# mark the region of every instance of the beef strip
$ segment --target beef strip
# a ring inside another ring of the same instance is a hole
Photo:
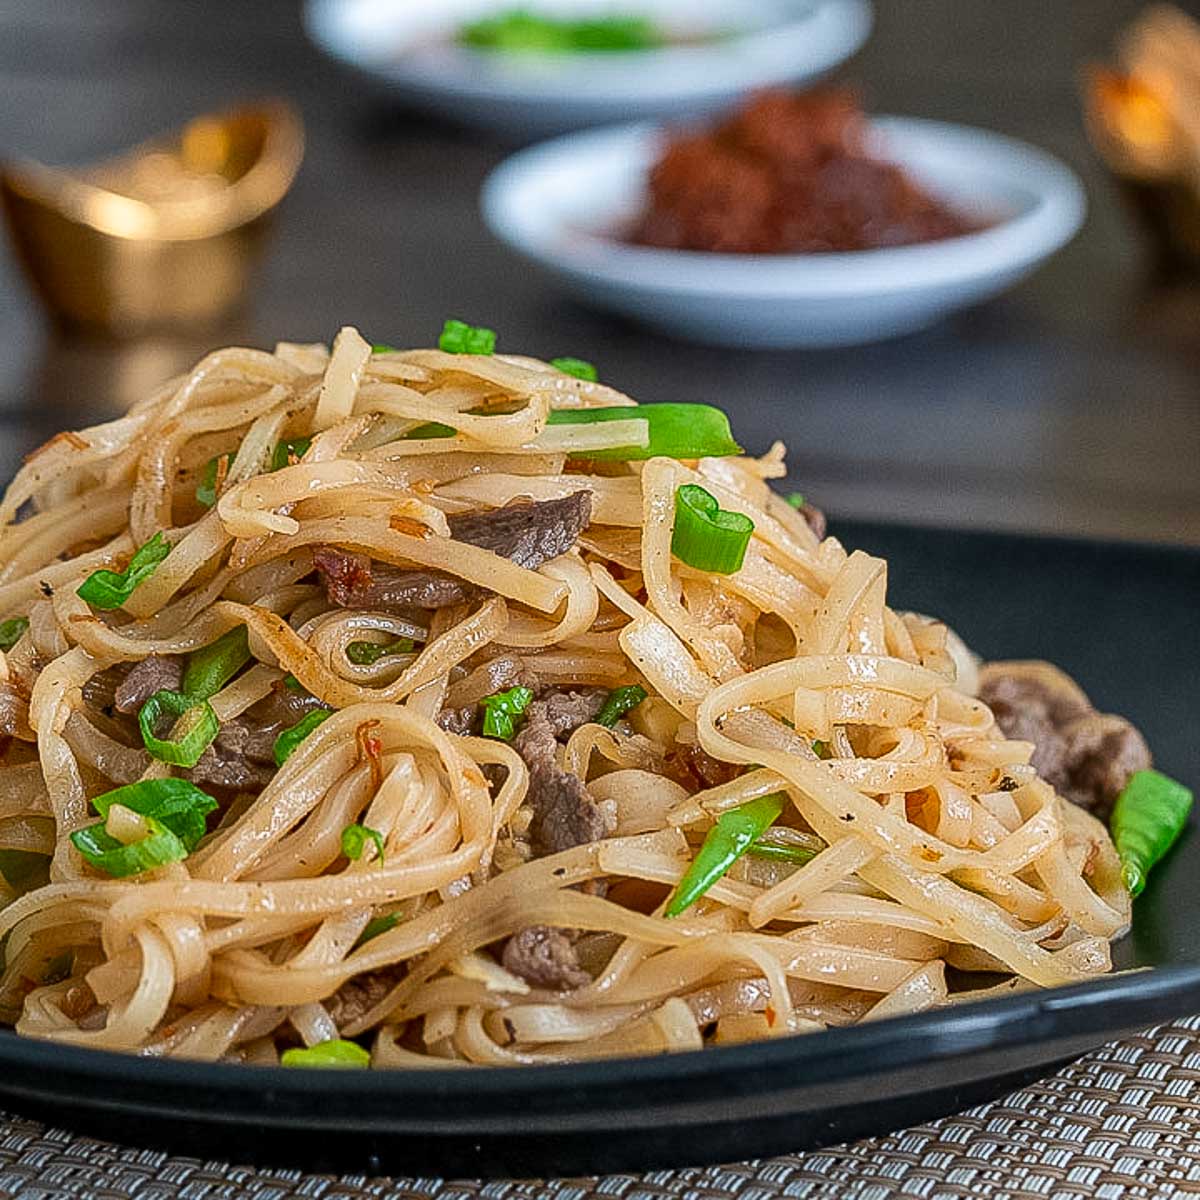
[[[384,998],[387,994],[404,975],[404,967],[394,966],[367,973],[351,978],[323,1003],[334,1023],[340,1031],[359,1019]]]
[[[438,726],[446,732],[461,736],[469,736],[473,731],[477,706],[469,705],[457,708],[443,708],[439,713],[436,719]]]
[[[568,734],[597,713],[601,702],[594,696],[583,693],[551,693],[543,699],[532,702],[527,709],[525,722],[512,744],[527,765],[530,775],[527,799],[534,813],[529,830],[534,854],[539,857],[611,836],[615,825],[610,814],[593,800],[581,778],[560,768],[557,759],[558,737]]]
[[[518,501],[497,509],[473,511],[447,518],[452,538],[489,550],[530,570],[570,550],[591,518],[591,492],[582,490],[564,498],[536,502]],[[331,602],[342,607],[371,608],[384,610],[439,609],[470,601],[483,593],[483,589],[445,573],[430,570],[398,568],[373,561],[365,555],[346,552],[335,547],[318,547],[313,556]]]
[[[179,691],[183,673],[183,659],[179,656],[163,656],[152,654],[133,666],[126,677],[116,688],[114,694],[114,704],[119,713],[136,714],[149,697],[161,690]]]
[[[543,925],[536,925],[520,930],[507,941],[502,954],[502,964],[506,970],[536,987],[556,991],[566,991],[590,983],[590,976],[581,968],[572,938],[568,931]]]
[[[1125,717],[1097,712],[1086,695],[1070,677],[1050,663],[1034,662],[989,662],[980,671],[979,696],[990,707],[1002,732],[1009,738],[1033,742],[1035,749],[1031,762],[1041,776],[1065,798],[1106,820],[1117,796],[1134,772],[1151,766],[1151,754],[1140,732]]]
[[[28,699],[10,682],[0,683],[0,736],[11,738],[16,737],[31,741],[36,740],[29,726],[29,708]]]
[[[810,528],[818,540],[823,540],[826,534],[827,524],[826,516],[823,510],[809,503],[805,503],[799,506],[798,511]]]
[[[193,782],[235,791],[258,791],[267,785],[275,773],[274,744],[280,733],[296,723],[307,713],[324,706],[312,695],[279,686],[240,716],[224,723],[216,738],[188,774]]]

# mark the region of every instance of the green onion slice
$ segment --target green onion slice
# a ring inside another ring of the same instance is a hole
[[[380,343],[376,343],[371,346],[371,354],[385,354],[397,352],[397,348],[387,344]]]
[[[250,659],[246,626],[234,627],[215,641],[195,651],[190,655],[182,677],[181,690],[186,696],[205,700],[220,691]]]
[[[647,698],[648,693],[642,686],[635,684],[614,689],[605,700],[595,719],[596,723],[612,728],[617,721]]]
[[[282,440],[274,446],[270,463],[271,472],[277,471],[289,465],[293,459],[297,460],[301,459],[311,446],[311,438],[300,438],[292,440]]]
[[[396,927],[400,921],[400,915],[396,913],[389,913],[384,915],[372,918],[365,927],[359,937],[353,949],[356,949],[365,943]]]
[[[370,1054],[366,1049],[354,1042],[342,1039],[334,1039],[306,1048],[292,1048],[284,1051],[280,1058],[281,1066],[291,1068],[311,1068],[328,1069],[367,1068],[370,1064]]]
[[[550,359],[550,365],[564,373],[585,381],[594,382],[598,380],[598,372],[593,363],[575,357],[566,356]]]
[[[232,455],[227,453],[215,456],[208,461],[202,471],[195,492],[195,497],[198,502],[205,507],[210,508],[217,502],[217,482],[221,461],[224,460],[226,471]]]
[[[29,628],[29,621],[26,617],[9,618],[0,623],[0,648],[6,651],[10,649],[16,644]]]
[[[555,54],[641,51],[661,46],[666,39],[654,21],[640,15],[604,14],[576,19],[539,14],[524,7],[515,7],[469,23],[459,31],[458,41],[474,48],[518,54]]]
[[[705,894],[781,815],[785,804],[785,798],[776,792],[753,800],[720,814],[681,881],[666,909],[666,917],[677,917]]]
[[[217,808],[216,800],[187,780],[168,778],[143,781],[118,788],[94,798],[91,805],[106,819],[113,804],[119,804],[141,815],[146,822],[149,833],[137,842],[125,846],[106,832],[103,821],[71,833],[71,840],[87,862],[115,877],[123,877],[184,859],[206,833],[206,816]]]
[[[324,721],[334,714],[330,709],[317,709],[307,714],[297,723],[279,734],[274,744],[273,751],[277,765],[282,766],[291,755],[308,736]]]
[[[662,403],[582,409],[555,409],[548,414],[548,426],[594,424],[609,421],[645,420],[648,425],[648,440],[645,446],[610,447],[581,453],[579,457],[600,461],[631,461],[663,456],[685,460],[741,454],[741,448],[732,437],[727,416],[718,408],[702,404]],[[443,423],[429,422],[416,426],[404,435],[406,440],[453,437],[456,431]]]
[[[786,503],[794,509],[799,510],[807,506],[806,496],[801,493],[796,492],[789,494],[786,498]]]
[[[137,586],[150,576],[171,551],[171,545],[160,530],[136,551],[126,569],[120,573],[104,569],[93,572],[76,591],[79,596],[94,607],[104,610],[118,609],[127,601]]]
[[[412,652],[415,647],[411,638],[399,638],[389,643],[381,643],[366,641],[357,641],[349,643],[346,648],[347,658],[356,665],[372,665],[384,656]]]
[[[456,319],[446,319],[438,341],[439,350],[452,354],[493,355],[497,336],[493,330],[483,327],[476,327]]]
[[[510,741],[515,734],[517,725],[534,696],[533,691],[527,687],[517,686],[506,691],[487,696],[481,701],[484,711],[482,730],[484,736]]]
[[[214,741],[220,730],[220,724],[210,703],[179,692],[165,689],[154,693],[144,703],[139,711],[138,722],[145,747],[152,756],[160,761],[187,768],[194,767],[207,747]],[[172,722],[171,737],[164,738],[157,735],[157,730],[165,717]]]
[[[355,823],[346,826],[341,833],[341,846],[343,854],[349,859],[356,861],[361,859],[368,841],[374,843],[377,861],[381,864],[385,861],[384,838],[378,830]]]
[[[698,570],[718,574],[732,574],[741,569],[750,539],[755,527],[753,521],[743,514],[720,509],[715,497],[698,485],[686,484],[677,489],[675,501],[675,517],[671,546],[672,552],[680,561]]]
[[[1121,864],[1122,880],[1132,896],[1136,897],[1144,889],[1148,873],[1168,852],[1183,832],[1193,803],[1193,793],[1182,784],[1159,772],[1147,769],[1133,773],[1117,798],[1110,819],[1110,827]]]

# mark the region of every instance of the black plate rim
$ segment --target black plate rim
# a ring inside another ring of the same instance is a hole
[[[49,1091],[60,1090],[62,1078],[111,1087],[127,1095],[161,1086],[206,1097],[269,1094],[278,1101],[311,1105],[314,1087],[333,1105],[327,1115],[334,1122],[341,1106],[385,1098],[395,1103],[421,1099],[434,1107],[406,1114],[405,1125],[420,1129],[465,1104],[480,1117],[490,1108],[554,1097],[553,1111],[561,1120],[563,1098],[578,1098],[578,1116],[600,1114],[605,1093],[620,1091],[619,1104],[626,1106],[630,1086],[666,1096],[683,1088],[693,1101],[711,1094],[704,1085],[723,1087],[732,1075],[778,1078],[780,1086],[795,1089],[799,1071],[828,1082],[821,1066],[837,1062],[839,1080],[971,1056],[986,1051],[1109,1037],[1200,1009],[1200,964],[1179,964],[1110,975],[1069,987],[1023,991],[1004,997],[957,1004],[912,1015],[772,1040],[665,1055],[612,1058],[585,1063],[459,1068],[319,1071],[156,1058],[27,1039],[7,1031],[0,1033],[0,1067],[21,1072],[25,1085],[0,1075],[0,1094],[40,1092],[25,1072],[45,1071]],[[525,1122],[536,1118],[539,1105],[521,1111]],[[305,1122],[320,1125],[323,1113],[313,1110]],[[394,1128],[395,1112],[376,1113]]]

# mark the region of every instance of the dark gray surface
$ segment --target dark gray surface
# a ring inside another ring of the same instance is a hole
[[[36,439],[62,426],[95,420],[218,342],[328,339],[340,323],[357,322],[369,336],[397,344],[428,343],[447,314],[494,324],[507,348],[593,358],[609,379],[644,399],[706,399],[726,406],[748,448],[763,450],[776,435],[789,440],[796,483],[836,512],[943,524],[1024,528],[1200,543],[1200,296],[1191,289],[1148,289],[1142,247],[1083,137],[1075,86],[1081,64],[1105,53],[1117,28],[1139,8],[1132,0],[904,0],[880,0],[872,42],[842,74],[860,84],[872,109],[976,123],[1029,140],[1063,157],[1084,176],[1093,210],[1078,240],[1011,295],[927,333],[878,347],[815,353],[733,353],[680,346],[566,302],[490,241],[476,215],[477,186],[507,149],[486,137],[397,110],[365,83],[322,59],[302,37],[297,4],[276,0],[186,3],[181,0],[119,0],[67,5],[7,0],[0,3],[0,152],[69,162],[114,149],[205,108],[275,91],[291,96],[303,109],[310,133],[309,159],[287,207],[251,312],[226,329],[199,334],[187,344],[156,344],[122,352],[50,342],[7,257],[0,264],[0,478]]]

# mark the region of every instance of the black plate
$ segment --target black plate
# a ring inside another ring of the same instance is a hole
[[[1157,968],[1067,989],[1026,994],[843,1030],[702,1053],[530,1069],[318,1073],[149,1060],[37,1043],[0,1033],[0,1095],[10,1107],[99,1136],[221,1158],[319,1169],[414,1174],[540,1176],[732,1160],[808,1148],[900,1127],[989,1099],[1113,1037],[1200,1009],[1200,940],[1195,916],[1200,885],[1200,839],[1187,837],[1138,899],[1133,933],[1119,948],[1119,965]],[[845,525],[835,530],[845,541],[890,558],[892,604],[944,616],[985,657],[1047,657],[1077,676],[1099,707],[1126,713],[1144,730],[1162,769],[1194,784],[1200,780],[1195,691],[1200,682],[1200,551],[1108,545],[867,525]]]

